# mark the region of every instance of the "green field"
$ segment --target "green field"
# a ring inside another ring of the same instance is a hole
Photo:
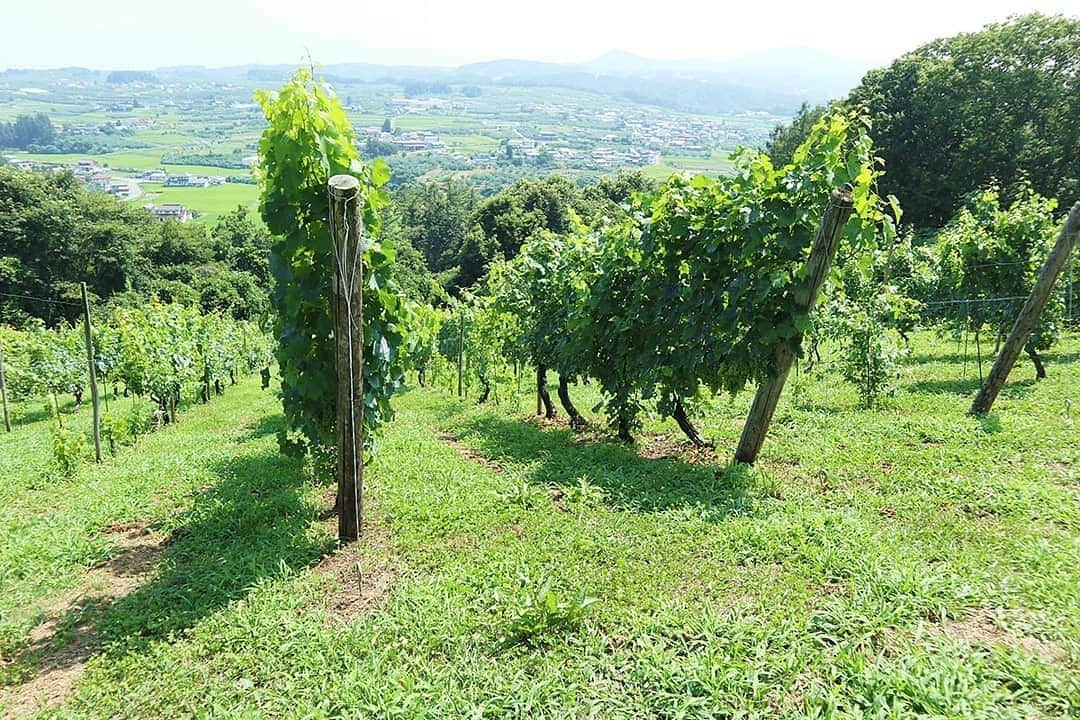
[[[642,172],[651,177],[662,180],[675,173],[705,174],[713,176],[727,174],[733,169],[733,165],[729,158],[731,150],[714,150],[709,157],[693,156],[663,156],[660,163],[643,168]]]
[[[498,407],[452,397],[450,374],[397,396],[398,416],[381,437],[378,457],[365,472],[365,535],[359,546],[334,552],[329,490],[301,462],[278,455],[275,433],[282,422],[278,400],[250,378],[100,466],[85,465],[75,479],[60,479],[50,470],[48,419],[35,405],[17,407],[17,431],[0,439],[0,655],[8,712],[33,710],[36,692],[66,703],[41,715],[68,718],[265,717],[728,718],[1074,718],[1080,695],[1080,496],[1076,495],[1080,443],[1068,401],[1080,384],[1080,337],[1073,335],[1047,357],[1048,379],[1035,383],[1030,367],[1018,365],[990,417],[980,420],[964,415],[978,382],[976,363],[948,343],[920,333],[903,369],[900,393],[877,410],[865,411],[829,361],[791,378],[757,468],[728,466],[750,397],[716,398],[696,419],[718,454],[687,450],[673,424],[651,418],[634,447],[613,442],[599,426],[577,436],[562,423],[536,422],[529,392],[503,386]],[[579,407],[592,407],[595,385],[571,388]],[[596,598],[576,620],[570,611],[578,597]],[[85,408],[66,421],[85,428]]]
[[[240,205],[252,209],[257,205],[258,188],[251,184],[231,183],[203,188],[166,187],[153,183],[142,183],[146,195],[134,201],[143,204],[149,201],[156,205],[171,203],[182,204],[200,213],[200,220],[213,223],[221,214],[234,210]]]
[[[472,135],[446,135],[443,139],[446,145],[454,150],[467,154],[488,153],[492,152],[498,149],[499,145],[499,140],[490,136],[484,135],[470,134]]]

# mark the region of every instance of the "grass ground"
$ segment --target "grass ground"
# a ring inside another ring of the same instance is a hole
[[[660,163],[644,167],[642,170],[647,176],[665,180],[675,173],[684,173],[714,175],[728,174],[734,169],[729,157],[731,150],[714,150],[709,157],[693,156],[663,156]]]
[[[143,187],[146,194],[135,202],[143,204],[150,200],[155,204],[179,203],[199,212],[199,221],[214,223],[220,215],[234,210],[241,205],[254,210],[258,199],[258,188],[254,185],[238,183],[230,183],[202,188],[167,187],[153,183],[145,183]]]
[[[697,421],[719,448],[717,458],[683,448],[673,425],[651,418],[634,448],[613,443],[599,429],[577,436],[563,425],[528,421],[529,399],[504,387],[501,406],[479,407],[439,389],[412,390],[398,397],[399,416],[382,436],[378,457],[366,472],[367,532],[358,547],[333,555],[325,492],[300,462],[278,455],[274,432],[280,422],[277,401],[250,379],[100,467],[85,466],[74,481],[49,480],[41,444],[47,420],[30,418],[5,445],[35,462],[0,466],[0,566],[5,678],[19,683],[81,633],[96,638],[66,705],[41,714],[58,717],[852,717],[1075,718],[1080,707],[1080,499],[1077,481],[1080,443],[1068,403],[1080,385],[1080,338],[1073,337],[1048,359],[1049,379],[1035,384],[1029,367],[1019,366],[989,419],[963,415],[977,382],[975,365],[924,335],[905,366],[901,392],[881,408],[867,412],[827,366],[790,382],[759,465],[753,471],[726,466],[749,397],[704,406]],[[94,603],[59,604],[127,548],[115,531],[136,523],[160,543],[135,584]],[[35,627],[52,617],[55,632],[35,645]],[[579,407],[591,406],[593,388],[574,388]]]

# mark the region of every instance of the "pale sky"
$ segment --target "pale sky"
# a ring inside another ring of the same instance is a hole
[[[187,0],[171,3],[136,0],[4,0],[0,15],[0,68],[80,66],[98,69],[143,69],[182,64],[217,66],[253,63],[298,63],[308,49],[317,63],[360,62],[449,65],[504,58],[567,61],[587,60],[615,48],[659,59],[727,59],[761,49],[790,46],[814,47],[870,64],[881,64],[933,38],[978,29],[983,24],[1033,10],[1080,15],[1080,0],[1063,1],[1005,0],[913,0],[866,3],[817,3],[804,0],[679,0],[642,3],[635,0],[361,0],[345,3],[286,0]]]

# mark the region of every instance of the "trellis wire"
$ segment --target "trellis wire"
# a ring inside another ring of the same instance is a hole
[[[82,307],[81,303],[72,302],[39,297],[30,295],[13,293],[0,292],[0,296],[15,298],[24,299],[53,304],[77,307]]]

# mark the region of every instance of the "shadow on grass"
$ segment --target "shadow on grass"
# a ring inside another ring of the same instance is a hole
[[[194,626],[198,621],[248,593],[259,581],[314,564],[336,547],[333,538],[311,532],[311,524],[321,510],[305,490],[306,479],[301,460],[278,454],[276,447],[237,457],[214,468],[218,481],[199,495],[165,544],[147,580],[127,595],[106,601],[93,610],[94,621],[89,629],[103,654],[117,656],[138,652],[154,641],[165,639]],[[282,418],[272,415],[255,425],[255,432],[264,435],[276,432]]]
[[[982,385],[982,381],[977,378],[949,380],[925,380],[912,383],[906,386],[905,390],[910,393],[923,394],[949,394],[973,397]],[[1034,389],[1037,381],[1033,378],[1029,378],[1011,382],[1007,382],[1000,392],[1003,397],[1023,397]]]
[[[485,412],[451,422],[458,439],[473,446],[486,457],[500,464],[529,466],[528,479],[533,484],[576,488],[582,479],[604,490],[609,504],[615,508],[640,512],[653,512],[680,509],[693,509],[709,520],[719,520],[732,513],[749,510],[754,501],[751,471],[744,466],[721,467],[705,464],[693,464],[674,459],[641,457],[631,446],[581,436],[565,428],[544,428]],[[447,420],[458,414],[454,407],[438,412]]]
[[[129,595],[116,601],[102,617],[96,628],[107,652],[136,650],[150,642],[192,627],[197,621],[246,594],[253,585],[264,578],[311,565],[333,549],[332,538],[316,539],[307,531],[318,510],[301,496],[303,477],[299,461],[270,452],[235,460],[218,469],[223,480],[198,498],[171,539],[154,579]]]
[[[282,417],[279,415],[268,415],[262,417],[254,425],[247,428],[247,432],[240,436],[241,441],[246,441],[259,439],[266,436],[275,434],[282,428]]]

